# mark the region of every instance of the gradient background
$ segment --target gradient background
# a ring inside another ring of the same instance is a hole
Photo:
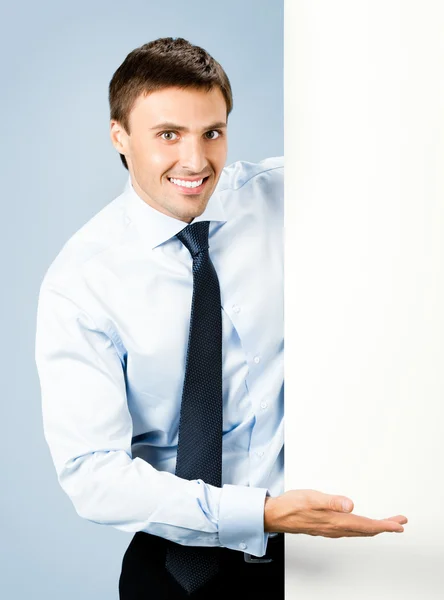
[[[233,89],[234,107],[229,119],[229,150],[227,164],[240,159],[251,161],[283,154],[283,1],[277,0],[226,1],[222,4],[198,0],[158,2],[134,0],[126,7],[116,0],[61,3],[45,0],[38,3],[22,2],[1,6],[0,56],[2,91],[0,97],[1,133],[2,233],[0,240],[2,279],[2,342],[1,463],[2,482],[0,498],[1,531],[0,554],[1,596],[10,600],[41,598],[49,600],[117,600],[121,560],[133,535],[82,520],[58,484],[42,428],[39,384],[34,361],[35,322],[39,285],[47,268],[70,235],[122,191],[128,175],[110,141],[107,87],[113,73],[131,50],[155,38],[167,36],[182,37],[208,50],[227,72]]]

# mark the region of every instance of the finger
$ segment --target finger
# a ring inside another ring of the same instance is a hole
[[[348,515],[342,515],[338,523],[338,529],[342,529],[345,531],[354,532],[359,535],[365,534],[374,535],[385,532],[403,532],[404,530],[403,526],[396,521],[385,519],[379,520],[371,519],[366,517],[350,514]]]
[[[400,522],[396,520],[386,519],[385,519],[377,521],[382,529],[382,532],[403,532],[404,528]]]
[[[408,523],[408,518],[403,515],[396,515],[398,516],[393,516],[388,518],[387,520],[395,521],[401,524],[402,524]]]

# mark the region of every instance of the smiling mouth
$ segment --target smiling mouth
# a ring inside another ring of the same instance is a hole
[[[201,193],[204,189],[209,178],[209,175],[201,180],[202,182],[198,185],[196,185],[196,182],[187,182],[183,180],[168,177],[168,180],[170,183],[178,192],[189,195],[197,194]]]

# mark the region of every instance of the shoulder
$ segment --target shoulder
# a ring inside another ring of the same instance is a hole
[[[43,279],[42,283],[63,284],[76,279],[82,272],[88,263],[100,256],[117,249],[125,240],[125,230],[126,232],[124,193],[107,204],[76,231],[71,236],[64,244],[47,269]]]
[[[225,190],[239,190],[249,183],[259,184],[272,181],[277,185],[283,184],[284,168],[284,156],[268,157],[256,163],[245,161],[237,161],[232,163],[224,168],[215,191],[221,192]]]
[[[278,224],[283,219],[284,203],[284,157],[269,157],[257,163],[253,163],[245,161],[236,161],[224,169],[215,192],[218,196],[230,218],[240,218],[255,214],[256,218],[271,219]]]

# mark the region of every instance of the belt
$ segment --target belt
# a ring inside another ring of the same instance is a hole
[[[270,563],[274,560],[270,554],[274,546],[278,544],[279,542],[283,543],[284,533],[270,533],[269,536],[267,546],[267,551],[265,555],[261,557],[257,557],[245,552],[244,553],[244,562],[254,564],[261,563]]]

